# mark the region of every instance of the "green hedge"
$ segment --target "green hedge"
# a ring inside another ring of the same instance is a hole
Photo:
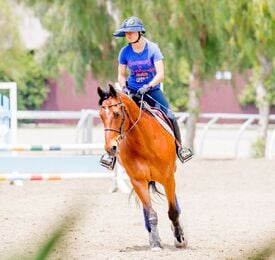
[[[47,99],[49,91],[49,87],[43,74],[43,70],[39,66],[35,60],[33,54],[29,52],[21,52],[16,58],[16,63],[21,65],[19,66],[14,66],[14,68],[9,67],[7,70],[4,65],[6,64],[0,63],[0,81],[2,82],[13,81],[17,83],[18,93],[18,110],[35,110],[40,109],[45,100]]]

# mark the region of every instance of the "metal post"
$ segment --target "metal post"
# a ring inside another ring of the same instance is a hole
[[[125,172],[123,167],[117,162],[114,170],[114,174],[112,187],[109,190],[110,194],[111,193],[115,192],[119,190],[124,193],[130,193],[130,189],[126,183],[125,180],[126,177],[127,179],[127,176]]]
[[[17,88],[16,83],[12,82],[14,83],[10,83],[11,86],[10,91],[10,101],[11,119],[11,142],[12,144],[16,144],[17,142]]]
[[[9,90],[10,106],[10,131],[11,135],[10,142],[12,144],[16,144],[17,142],[17,86],[15,82],[2,82],[4,83],[0,83],[0,89],[5,89]]]
[[[268,148],[267,158],[270,160],[272,160],[273,155],[272,157],[272,155],[273,145],[275,141],[275,129],[274,129],[271,136],[270,142]]]
[[[204,140],[209,129],[211,125],[212,125],[218,121],[219,117],[215,117],[211,119],[206,125],[204,129],[202,134],[202,138],[200,144],[199,155],[202,156],[203,148],[203,146]]]
[[[237,158],[238,154],[239,143],[241,135],[242,135],[245,130],[256,118],[255,116],[253,117],[252,117],[245,121],[242,125],[237,135],[235,146],[235,152],[234,157]]]

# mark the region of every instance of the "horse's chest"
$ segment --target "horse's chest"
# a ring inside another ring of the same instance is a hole
[[[146,157],[148,158],[152,156],[152,152],[151,145],[150,143],[142,142],[141,140],[137,139],[136,140],[130,143],[126,143],[126,144],[121,146],[120,149],[120,153],[123,154],[127,154],[125,155],[130,156],[134,157],[131,159],[135,159],[137,157]]]

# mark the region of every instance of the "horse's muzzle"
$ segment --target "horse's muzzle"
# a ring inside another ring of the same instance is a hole
[[[105,147],[106,152],[111,156],[115,156],[117,152],[117,145],[113,145],[110,147]]]

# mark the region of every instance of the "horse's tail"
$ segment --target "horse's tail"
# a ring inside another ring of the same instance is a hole
[[[151,188],[154,193],[155,191],[158,195],[162,195],[165,196],[165,194],[158,189],[156,185],[156,182],[154,181],[150,181],[148,184],[148,188],[150,189]]]
[[[156,182],[154,181],[150,181],[148,184],[148,189],[152,188],[150,189],[155,193],[161,198],[161,196],[165,196],[165,194],[158,189],[156,185]],[[136,194],[134,190],[134,189],[132,189],[129,195],[129,202],[133,194],[137,195]],[[135,200],[137,205],[139,206],[140,205],[140,201],[138,197],[139,196],[135,196]]]

